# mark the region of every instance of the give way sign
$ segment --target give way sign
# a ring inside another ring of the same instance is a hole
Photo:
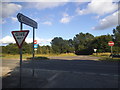
[[[23,43],[25,40],[25,39],[27,36],[29,32],[29,30],[25,30],[23,31],[12,31],[12,34],[19,48],[21,48]]]

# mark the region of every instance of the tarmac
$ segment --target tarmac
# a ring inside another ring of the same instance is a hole
[[[50,70],[38,69],[29,69],[25,68],[22,70],[21,79],[21,83],[20,80],[20,75],[19,68],[17,68],[13,71],[8,73],[3,77],[2,82],[2,87],[3,89],[8,88],[117,88],[118,86],[118,76],[112,76],[100,75],[96,75],[93,73],[85,73],[79,72],[63,71]],[[34,75],[33,73],[34,71]]]
[[[24,69],[26,68],[22,69],[21,77],[20,75],[19,68],[18,68],[13,71],[9,72],[2,77],[2,88],[41,88],[46,84],[47,84],[49,80],[50,80],[53,75],[54,77],[54,74],[58,73],[54,71],[55,72],[51,72],[48,70],[49,71],[43,70],[39,70],[35,69],[37,70],[29,69]],[[34,75],[33,73],[34,71]]]
[[[97,56],[96,58],[84,56],[80,56],[76,57],[51,57],[51,59],[56,59],[54,60],[36,60],[34,63],[29,61],[24,61],[23,64],[21,76],[20,77],[19,61],[14,60],[8,61],[10,60],[4,60],[5,63],[3,63],[2,72],[2,76],[1,75],[0,77],[2,77],[2,87],[3,90],[7,88],[48,88],[118,88],[119,84],[118,79],[119,76],[117,74],[111,73],[105,74],[103,71],[104,71],[108,70],[107,73],[110,70],[110,72],[113,72],[112,69],[114,70],[118,67],[114,66],[118,64],[103,62],[96,62]],[[80,61],[79,60],[80,58],[84,59]],[[69,62],[65,60],[69,59]],[[93,61],[89,61],[90,58]],[[33,70],[33,66],[37,68],[35,68]],[[109,66],[110,68],[109,70],[108,68]],[[100,70],[104,70],[101,72]],[[97,70],[94,72],[92,71]],[[74,62],[72,61],[73,59],[74,61]],[[105,70],[104,69],[105,66]]]

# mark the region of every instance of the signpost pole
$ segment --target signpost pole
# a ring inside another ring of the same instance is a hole
[[[111,52],[112,58],[113,56],[112,45],[111,47]]]
[[[20,28],[21,30],[19,31],[12,31],[12,34],[15,40],[17,45],[18,45],[19,49],[20,56],[19,69],[19,87],[22,88],[22,47],[23,43],[25,40],[25,39],[27,36],[29,32],[29,30],[26,30],[22,31],[22,26],[22,22]]]
[[[33,61],[34,59],[34,41],[35,31],[33,27],[33,29]]]
[[[33,60],[34,60],[34,36],[35,36],[35,31],[33,26],[33,57],[32,60],[34,62]],[[34,76],[34,65],[33,65],[33,76]],[[34,63],[33,63],[34,64]]]
[[[112,49],[114,45],[114,42],[113,41],[109,41],[108,44],[110,47],[111,45],[111,55],[109,56],[112,56],[113,59],[113,49]]]
[[[20,49],[20,89],[22,87],[21,82],[22,80],[21,79],[22,67],[22,46]],[[22,31],[23,26],[21,21],[20,26],[20,30]]]
[[[20,13],[18,13],[17,16],[18,20],[21,24],[20,28],[22,32],[22,23],[27,25],[33,27],[33,53],[32,51],[33,56],[32,54],[33,57],[32,60],[33,58],[32,62],[34,59],[34,35],[35,29],[34,31],[35,27],[37,30],[37,22],[36,22],[30,18]],[[22,48],[20,48],[20,70],[21,72],[22,59]],[[33,69],[33,76],[34,74],[34,67]],[[21,79],[21,78],[20,77],[20,79]]]

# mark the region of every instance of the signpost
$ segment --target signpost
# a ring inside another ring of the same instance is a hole
[[[25,39],[26,38],[29,32],[29,30],[24,30],[24,31],[22,31],[22,27],[21,27],[21,31],[12,31],[12,34],[20,50],[20,87],[21,87],[21,72],[22,72],[22,46],[24,41],[25,41]],[[22,25],[21,25],[22,26]]]
[[[18,21],[22,24],[23,23],[29,26],[33,27],[33,60],[34,58],[34,42],[35,30],[34,31],[35,27],[37,30],[37,22],[26,16],[20,13],[17,14]]]
[[[27,36],[29,32],[29,30],[25,30],[23,31],[12,31],[12,34],[19,48],[21,48],[23,43],[25,40],[25,39]]]
[[[114,46],[114,42],[113,41],[109,41],[108,44],[110,46]]]
[[[34,47],[35,53],[37,53],[38,43],[37,45],[37,40],[34,40]]]
[[[98,50],[96,49],[94,49],[94,51],[96,54],[97,55],[96,51]]]
[[[112,41],[110,41],[109,40],[108,45],[111,46],[111,56],[113,53],[112,46],[114,46],[114,42]]]
[[[33,49],[36,51],[37,49],[38,48]]]
[[[34,44],[34,48],[38,48],[38,44]]]
[[[34,44],[37,44],[37,40],[34,40]]]
[[[37,22],[26,16],[20,13],[18,13],[17,16],[18,20],[21,24],[20,28],[21,28],[22,31],[22,25],[23,23],[29,26],[33,27],[33,51],[32,49],[33,54],[32,52],[33,58],[32,58],[34,61],[34,52],[35,54],[34,49],[34,45],[35,33],[35,29],[37,29]],[[33,77],[34,75],[34,67],[33,69]],[[21,51],[22,53],[22,48]]]

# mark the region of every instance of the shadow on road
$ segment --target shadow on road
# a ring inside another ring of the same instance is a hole
[[[11,72],[7,73],[7,75],[3,76],[2,81],[2,85],[3,89],[6,88],[40,88],[45,87],[45,84],[47,88],[52,87],[50,88],[59,87],[64,88],[65,86],[60,86],[64,83],[65,83],[67,89],[68,88],[70,87],[77,88],[75,87],[80,88],[118,88],[118,77],[115,77],[115,75],[118,75],[118,63],[116,62],[97,61],[91,60],[68,60],[62,59],[64,60],[58,59],[52,59],[48,60],[27,60],[22,62],[22,68],[21,83],[21,87],[20,86],[20,77],[19,66],[15,67]],[[96,84],[92,82],[91,84],[91,80],[93,80],[97,83]],[[72,82],[73,80],[75,84],[76,84],[75,86]],[[58,82],[59,86],[55,84],[57,84]],[[72,84],[72,85],[69,83],[71,82]],[[68,75],[73,75],[71,76]],[[106,77],[105,75],[106,73]],[[78,80],[77,78],[78,76]],[[63,80],[64,82],[62,82]],[[50,83],[52,84],[49,84]]]

